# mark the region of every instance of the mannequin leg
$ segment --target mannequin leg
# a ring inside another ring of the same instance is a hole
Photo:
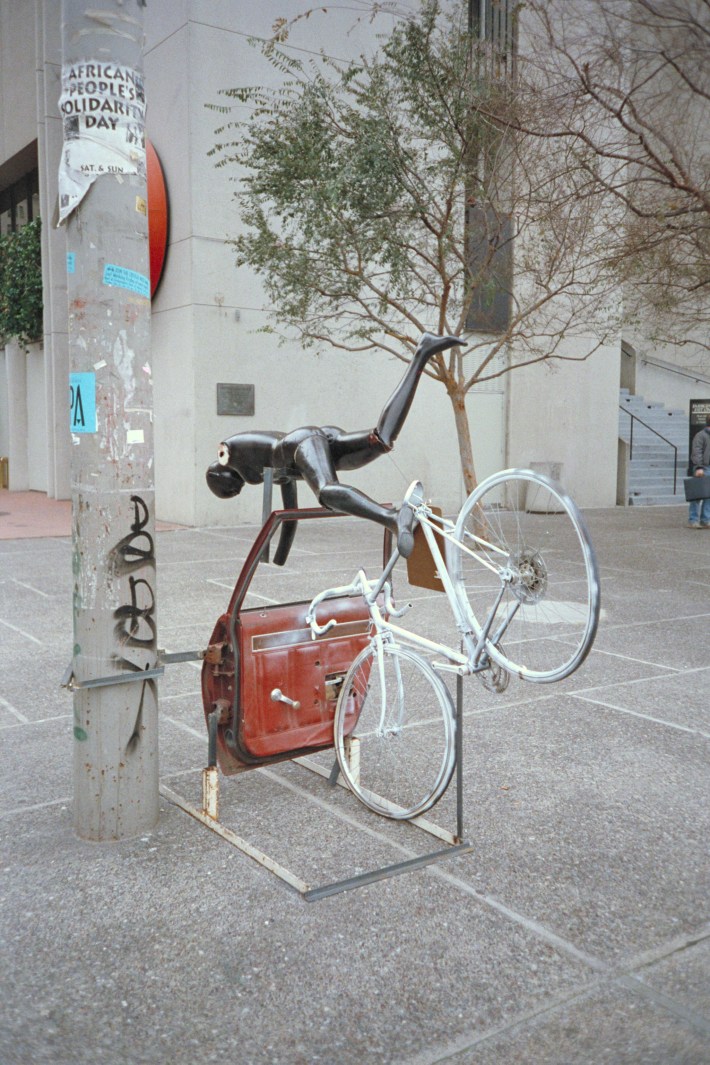
[[[306,482],[324,507],[375,522],[389,529],[397,536],[400,552],[405,558],[410,554],[413,546],[413,513],[409,507],[400,509],[384,507],[354,487],[340,484],[334,466],[328,442],[324,437],[315,435],[301,442],[295,450],[294,461]]]
[[[376,429],[376,434],[388,450],[393,446],[410,410],[419,382],[428,361],[432,356],[456,345],[464,345],[465,341],[453,336],[438,336],[424,333],[402,379],[386,403],[380,415]]]
[[[297,521],[286,521],[282,524],[278,546],[273,561],[275,565],[283,566],[287,560],[296,533]],[[284,509],[294,509],[298,506],[297,495],[297,484],[290,481],[281,485],[281,492]]]

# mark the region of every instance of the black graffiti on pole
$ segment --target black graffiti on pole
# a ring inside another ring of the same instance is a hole
[[[154,542],[150,533],[145,530],[150,518],[147,504],[140,496],[134,495],[129,498],[134,508],[134,519],[130,527],[130,532],[117,543],[109,554],[114,574],[118,576],[123,576],[147,565],[155,567]]]
[[[110,561],[114,574],[118,577],[128,576],[129,601],[122,604],[114,612],[114,634],[120,653],[114,656],[117,664],[128,670],[139,671],[151,668],[157,647],[157,628],[155,618],[155,596],[151,579],[155,569],[154,541],[152,536],[146,529],[149,519],[148,506],[140,496],[130,496],[134,509],[134,519],[130,527],[130,532],[117,543],[110,553]],[[150,570],[148,576],[137,577],[130,575],[143,568]]]
[[[139,670],[151,668],[151,658],[157,645],[157,629],[154,615],[155,609],[155,599],[153,591],[148,581],[129,576],[130,602],[119,607],[114,613],[115,625],[114,634],[121,653],[115,657],[124,668]]]
[[[75,389],[74,385],[70,385],[70,407],[71,415],[70,419],[71,429],[85,428],[86,424],[80,385],[78,383]]]

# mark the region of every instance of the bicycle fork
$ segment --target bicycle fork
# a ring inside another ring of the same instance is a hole
[[[396,681],[396,710],[391,722],[388,723],[388,693],[387,679],[385,673],[385,664],[384,639],[380,633],[375,638],[377,657],[377,666],[380,683],[380,719],[375,732],[379,738],[389,735],[397,735],[402,728],[404,713],[404,685],[401,670],[401,665],[397,656],[393,656],[392,660]]]

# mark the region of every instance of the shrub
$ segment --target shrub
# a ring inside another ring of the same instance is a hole
[[[23,347],[41,338],[43,331],[43,303],[41,261],[41,221],[37,219],[26,225],[18,231],[0,238],[0,337],[5,341],[15,337]]]

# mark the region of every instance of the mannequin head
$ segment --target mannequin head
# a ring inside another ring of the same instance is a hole
[[[222,465],[218,462],[210,464],[206,472],[206,480],[209,488],[218,498],[231,498],[238,495],[245,483],[244,479],[235,471]]]

